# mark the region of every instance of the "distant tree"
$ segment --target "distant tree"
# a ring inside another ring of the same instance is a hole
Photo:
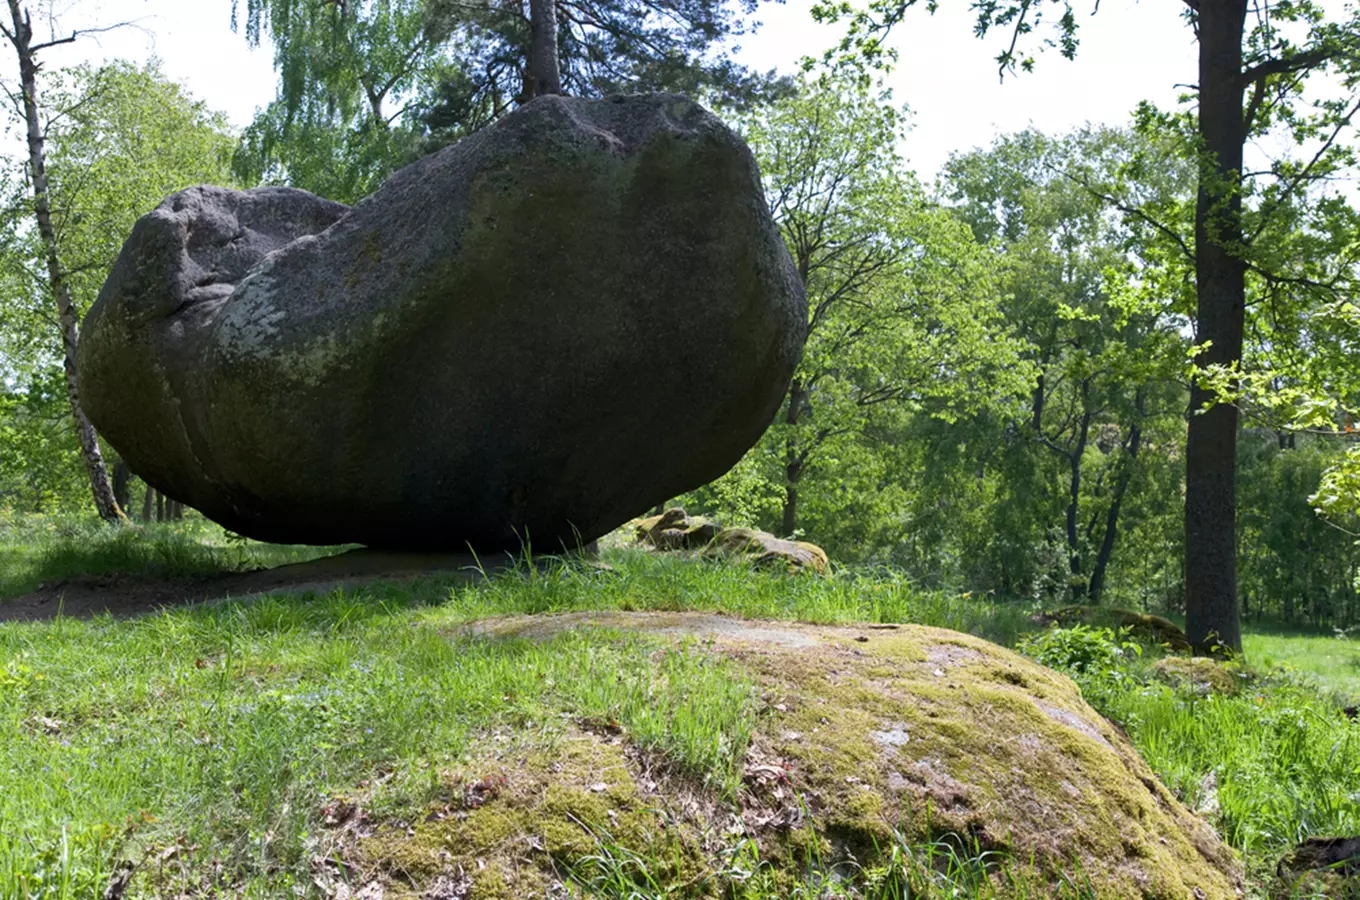
[[[1193,233],[1181,239],[1193,260],[1196,300],[1194,314],[1198,375],[1192,382],[1186,461],[1185,534],[1187,635],[1197,646],[1241,649],[1236,573],[1235,477],[1238,406],[1233,400],[1242,363],[1249,281],[1314,291],[1315,286],[1285,281],[1266,235],[1284,210],[1316,203],[1327,179],[1354,160],[1344,141],[1360,108],[1360,12],[1353,8],[1338,19],[1313,0],[1249,3],[1245,0],[1186,0],[1185,17],[1199,44],[1199,70],[1194,89],[1193,138],[1187,145],[1199,173]],[[973,5],[979,37],[996,28],[1010,33],[1008,45],[996,56],[1001,72],[1032,68],[1034,61],[1024,44],[1053,12],[1051,33],[1043,42],[1071,58],[1077,51],[1078,20],[1069,0],[993,0]],[[814,16],[826,21],[848,17],[851,24],[840,50],[857,58],[882,63],[892,58],[883,41],[917,0],[870,0],[859,10],[840,0],[825,0],[814,7]],[[1299,154],[1273,161],[1265,172],[1245,173],[1244,144],[1273,130],[1299,145]],[[1330,89],[1303,96],[1310,74],[1334,72]]]
[[[1185,400],[1178,381],[1187,347],[1182,335],[1188,321],[1174,294],[1143,299],[1127,288],[1145,267],[1146,238],[1159,238],[1142,220],[1113,212],[1102,197],[1103,190],[1119,192],[1122,203],[1165,209],[1188,200],[1194,172],[1172,154],[1131,132],[1113,129],[1086,129],[1058,139],[1029,131],[999,139],[990,149],[952,157],[942,179],[975,235],[995,249],[1006,295],[1003,307],[1037,370],[1024,417],[1013,425],[1017,438],[1060,463],[1067,582],[1073,601],[1100,601],[1116,542],[1125,500],[1140,462],[1146,428],[1154,417],[1179,419]],[[1135,164],[1145,175],[1135,187],[1118,183]],[[1050,505],[1027,498],[1036,513]],[[1030,459],[1029,465],[1043,469],[1043,460]]]
[[[886,99],[852,80],[808,78],[796,97],[782,100],[741,120],[742,131],[757,153],[772,210],[809,296],[808,342],[777,421],[753,453],[775,464],[778,474],[773,480],[783,497],[777,530],[790,535],[798,530],[805,479],[819,471],[824,493],[837,493],[836,484],[874,468],[865,449],[897,417],[910,410],[948,418],[1024,390],[1029,370],[1000,320],[998,287],[983,251],[960,221],[931,204],[897,152],[905,119]],[[847,458],[867,464],[852,474]],[[862,499],[876,492],[870,488],[851,492]]]

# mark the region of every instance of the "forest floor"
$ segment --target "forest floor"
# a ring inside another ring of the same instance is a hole
[[[236,896],[343,896],[342,871],[318,856],[319,841],[343,816],[332,800],[361,789],[374,816],[425,808],[441,777],[481,735],[562,720],[603,722],[715,785],[733,783],[732,760],[750,733],[741,675],[681,659],[662,682],[661,714],[643,713],[634,694],[654,691],[647,645],[602,637],[505,655],[448,641],[448,631],[491,616],[599,610],[688,610],[819,624],[906,622],[950,628],[1018,648],[1074,676],[1090,704],[1122,727],[1162,781],[1190,807],[1204,814],[1246,863],[1251,896],[1280,896],[1275,862],[1304,837],[1360,834],[1360,728],[1341,712],[1360,695],[1360,641],[1353,637],[1252,632],[1247,639],[1248,664],[1230,666],[1232,690],[1212,693],[1193,681],[1168,681],[1153,671],[1160,652],[1089,632],[1040,635],[1029,605],[925,591],[883,572],[797,578],[616,550],[604,553],[605,566],[556,559],[500,575],[479,562],[453,556],[423,563],[440,571],[316,548],[280,548],[229,540],[217,529],[193,523],[111,531],[48,522],[0,529],[0,764],[0,897],[118,897],[118,879],[143,886],[125,896],[157,895],[148,884]],[[647,860],[635,860],[615,891],[600,873],[604,847],[593,858],[592,891],[561,896],[684,897],[684,887],[649,879]],[[927,864],[927,896],[960,896],[957,866]],[[805,896],[886,897],[863,884],[808,882]],[[621,674],[603,684],[583,685],[583,660]],[[931,859],[932,849],[905,848],[903,859]],[[297,565],[270,576],[252,570]],[[141,859],[135,880],[126,862]]]

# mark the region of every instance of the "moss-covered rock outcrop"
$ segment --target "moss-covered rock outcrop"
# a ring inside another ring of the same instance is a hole
[[[769,890],[760,897],[787,896],[818,873],[854,885],[893,865],[893,852],[932,846],[979,860],[994,894],[1040,896],[1074,888],[1100,898],[1228,898],[1238,896],[1241,872],[1230,850],[1159,782],[1120,732],[1086,705],[1071,680],[998,646],[957,633],[918,626],[813,627],[690,614],[602,613],[492,620],[473,627],[484,639],[545,637],[572,628],[616,629],[689,642],[752,677],[765,704],[740,761],[741,789],[726,797],[687,778],[676,777],[610,723],[574,724],[540,747],[493,744],[450,782],[449,801],[413,822],[385,824],[353,847],[365,870],[384,874],[390,889],[418,896],[439,879],[462,878],[466,897],[554,896],[555,887],[610,858],[635,878],[650,877],[684,897],[741,897],[750,886],[732,873],[759,871]]]
[[[782,569],[791,573],[808,572],[825,573],[830,565],[828,555],[822,548],[809,542],[781,539],[768,532],[744,527],[725,527],[704,517],[690,516],[683,508],[672,507],[660,514],[636,520],[633,525],[636,540],[644,546],[658,550],[689,550],[701,552],[704,556],[762,567]]]

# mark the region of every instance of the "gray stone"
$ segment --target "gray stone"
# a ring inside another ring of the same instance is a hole
[[[682,96],[648,95],[589,101],[545,96],[485,130],[401,170],[352,210],[296,190],[194,188],[169,198],[137,224],[83,328],[77,367],[86,410],[103,435],[147,482],[240,533],[279,542],[358,543],[394,548],[516,548],[524,537],[540,551],[588,542],[648,508],[721,475],[756,441],[775,413],[802,348],[807,313],[800,282],[766,207],[753,157],[740,139],[713,116]]]

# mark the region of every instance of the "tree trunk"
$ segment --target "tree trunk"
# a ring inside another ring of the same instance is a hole
[[[782,536],[791,537],[797,526],[798,504],[798,487],[804,469],[805,457],[799,450],[793,429],[798,423],[807,397],[807,392],[800,380],[794,379],[789,388],[789,399],[785,422],[790,428],[785,438],[785,499],[780,532]]]
[[[785,488],[786,495],[783,507],[783,512],[781,526],[781,535],[785,537],[792,537],[796,529],[798,508],[798,488],[797,479],[791,476],[787,482]]]
[[[1144,409],[1144,392],[1140,389],[1136,395],[1136,417],[1132,423],[1123,467],[1114,486],[1110,507],[1107,513],[1105,529],[1089,582],[1088,593],[1091,603],[1100,604],[1107,567],[1116,542],[1118,522],[1124,496],[1131,481],[1134,467],[1141,445],[1141,428]]]
[[[529,0],[531,32],[531,42],[529,58],[529,70],[532,83],[532,96],[562,93],[557,38],[557,19],[556,0]]]
[[[1246,0],[1199,0],[1199,133],[1203,143],[1196,211],[1197,342],[1210,344],[1196,358],[1197,365],[1232,365],[1241,361],[1244,323],[1245,265],[1241,255],[1241,167],[1245,137],[1242,72],[1242,46]],[[1235,509],[1236,406],[1218,403],[1201,412],[1213,395],[1195,382],[1191,391],[1186,457],[1185,556],[1187,637],[1201,652],[1220,645],[1240,652],[1241,641],[1236,580]]]
[[[130,504],[131,472],[126,462],[120,459],[114,464],[112,478],[112,487],[116,503],[121,510],[126,510]]]
[[[156,519],[157,523],[165,521],[166,505],[166,499],[163,493],[157,491],[156,498]]]
[[[102,519],[112,522],[126,521],[115,498],[94,429],[81,408],[76,379],[75,357],[78,337],[78,314],[72,299],[51,216],[50,195],[45,166],[45,138],[40,121],[37,82],[38,65],[33,44],[31,22],[27,12],[20,10],[19,0],[7,0],[14,31],[6,33],[17,54],[29,156],[29,170],[39,235],[44,249],[49,287],[57,305],[62,345],[66,388],[83,460],[91,485],[96,510]]]
[[[156,489],[147,484],[143,505],[141,518],[143,522],[150,522],[157,493]]]
[[[1089,437],[1092,414],[1088,408],[1083,412],[1078,429],[1075,446],[1067,455],[1070,469],[1069,502],[1066,513],[1066,534],[1069,559],[1070,591],[1073,602],[1079,602],[1087,592],[1082,573],[1080,538],[1078,526],[1083,457]],[[1089,380],[1082,383],[1082,406],[1088,406]]]

